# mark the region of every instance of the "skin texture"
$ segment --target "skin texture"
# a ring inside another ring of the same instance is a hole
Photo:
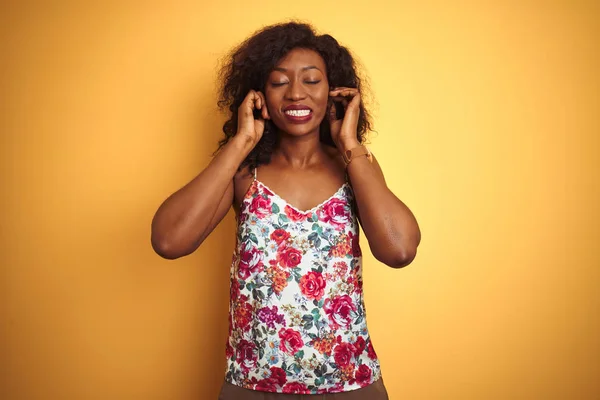
[[[278,128],[279,139],[268,164],[259,165],[258,178],[288,203],[301,210],[307,210],[321,203],[335,193],[344,182],[346,172],[354,191],[360,222],[374,256],[381,262],[393,268],[405,267],[414,259],[420,240],[420,231],[414,215],[387,187],[382,171],[374,156],[372,164],[366,157],[357,157],[346,167],[341,154],[346,150],[359,146],[357,131],[361,101],[357,88],[331,88],[327,79],[326,65],[322,57],[313,50],[295,48],[285,55],[270,73],[265,84],[265,93],[250,90],[238,110],[238,129],[236,135],[224,145],[205,170],[180,190],[172,195],[159,207],[152,224],[152,243],[156,252],[163,257],[173,259],[193,253],[223,218],[233,204],[236,213],[254,177],[248,167],[238,168],[262,137],[266,120],[271,120]],[[312,120],[302,124],[292,123],[284,116],[284,109],[291,105],[304,105],[312,110]],[[326,117],[328,121],[335,148],[321,142],[319,138],[319,126]],[[345,108],[344,119],[335,119],[334,102],[339,102]],[[254,118],[253,110],[260,110],[260,118]]]

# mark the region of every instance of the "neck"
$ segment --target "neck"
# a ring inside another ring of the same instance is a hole
[[[320,162],[326,154],[323,149],[324,145],[320,142],[319,135],[319,131],[299,137],[283,133],[280,133],[279,141],[273,156],[279,159],[289,165],[295,168],[303,168]]]

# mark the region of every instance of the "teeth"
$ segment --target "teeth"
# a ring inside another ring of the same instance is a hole
[[[295,116],[300,117],[309,115],[311,111],[307,109],[303,109],[305,110],[289,110],[285,111],[285,114],[292,116]]]

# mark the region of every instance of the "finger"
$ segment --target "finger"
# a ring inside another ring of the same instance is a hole
[[[354,88],[335,88],[334,90],[330,91],[330,95],[334,96],[339,95],[344,96],[348,96],[355,95],[359,93],[358,89]]]
[[[242,115],[248,116],[252,115],[254,103],[255,101],[255,92],[251,90],[247,94],[239,108],[239,112],[241,116]]]
[[[358,90],[357,88],[343,87],[335,87],[330,89],[332,90],[330,91],[334,91],[351,90]]]
[[[336,91],[350,89],[356,89],[358,88],[344,87],[335,87],[331,88],[331,91]]]
[[[339,96],[346,97],[354,97],[358,95],[360,95],[359,94],[358,90],[354,89],[343,89],[345,90],[341,90],[337,95]]]
[[[253,106],[254,104],[254,109],[259,110],[261,109],[262,105],[262,100],[258,92],[254,92],[254,99]]]
[[[263,93],[259,91],[257,93],[259,97],[260,95],[261,101],[261,114],[264,119],[269,119],[269,115],[265,97]]]

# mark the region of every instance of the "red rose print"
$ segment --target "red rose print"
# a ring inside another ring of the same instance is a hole
[[[359,257],[363,254],[362,253],[359,243],[359,236],[357,233],[356,235],[351,232],[350,231],[348,235],[351,241],[352,253],[353,257]]]
[[[226,344],[226,357],[229,359],[232,355],[233,357],[234,352],[233,348],[228,341]]]
[[[281,386],[282,385],[287,381],[287,377],[286,373],[282,368],[273,366],[269,369],[271,370],[271,375],[268,379],[272,381]]]
[[[366,386],[370,383],[370,380],[372,375],[372,371],[367,365],[363,364],[361,364],[358,368],[355,373],[355,378],[361,387],[365,387]]]
[[[291,382],[286,384],[283,388],[283,393],[302,394],[310,394],[310,392],[307,387],[306,384],[299,382]]]
[[[240,225],[244,223],[248,218],[248,213],[245,213],[245,212],[238,216],[238,225]]]
[[[294,267],[301,263],[302,257],[302,253],[298,249],[288,246],[284,246],[279,248],[278,255],[278,261],[282,266],[289,267]]]
[[[373,360],[375,360],[377,357],[376,353],[373,347],[371,342],[370,341],[367,345],[368,357]]]
[[[257,390],[273,392],[277,391],[277,388],[282,386],[286,383],[287,379],[287,375],[283,369],[278,367],[273,366],[270,368],[271,374],[268,378],[265,378],[257,382],[254,389]]]
[[[275,383],[270,380],[269,378],[259,380],[254,388],[254,390],[270,392],[275,392],[277,391],[277,387]]]
[[[319,211],[319,220],[327,223],[331,223],[338,230],[343,230],[348,222],[350,214],[346,202],[338,198],[333,198],[325,204],[323,206]]]
[[[354,292],[355,292],[360,295],[362,292],[363,283],[362,278],[360,278],[357,274],[356,276],[352,283],[354,287]]]
[[[238,344],[237,349],[236,360],[243,370],[248,371],[256,366],[257,359],[258,357],[258,353],[254,344],[244,339],[242,339]]]
[[[271,208],[271,200],[260,195],[253,198],[249,208],[250,212],[255,214],[258,218],[264,218],[272,213]]]
[[[301,213],[297,210],[293,208],[288,205],[286,205],[284,209],[284,211],[287,216],[291,221],[296,222],[302,221],[306,219],[306,214]]]
[[[281,340],[280,345],[280,349],[284,352],[288,354],[293,355],[301,349],[304,344],[300,333],[292,329],[286,328],[282,328],[279,332],[279,336]]]
[[[304,295],[310,299],[320,300],[324,293],[325,288],[326,284],[325,280],[320,272],[312,271],[301,277],[299,284],[301,291]]]
[[[343,367],[348,365],[351,361],[354,355],[355,349],[353,345],[349,343],[344,343],[337,345],[334,349],[334,358],[336,363],[339,367]]]
[[[361,336],[360,335],[354,344],[356,350],[354,355],[358,357],[364,350],[366,346],[366,343],[363,337]]]
[[[273,231],[270,237],[273,240],[279,245],[290,237],[290,236],[289,232],[288,232],[283,229],[275,229],[277,230]]]
[[[238,273],[239,277],[243,279],[247,279],[252,274],[260,272],[263,270],[263,264],[262,260],[263,254],[260,250],[251,245],[247,244],[240,253],[240,261],[238,267]]]
[[[325,300],[324,307],[331,323],[336,327],[348,327],[351,325],[356,308],[352,301],[351,297],[348,295],[344,295],[340,296],[337,296],[332,299],[329,298]]]
[[[230,279],[230,299],[235,299],[239,298],[240,294],[240,286],[238,280],[234,277]]]

